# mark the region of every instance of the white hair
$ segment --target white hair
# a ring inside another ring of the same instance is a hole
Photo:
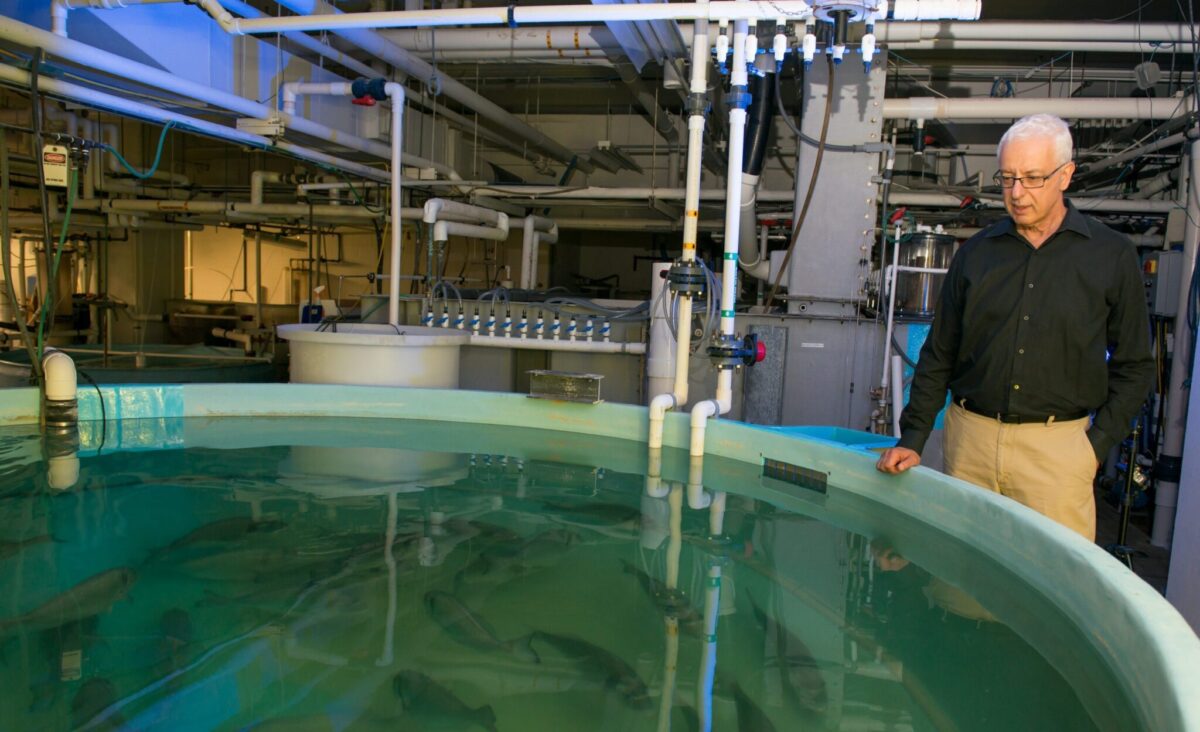
[[[1019,119],[1002,136],[997,149],[998,160],[1007,142],[1026,139],[1049,138],[1054,146],[1056,163],[1064,164],[1072,160],[1073,142],[1068,124],[1059,117],[1048,114],[1034,114]]]

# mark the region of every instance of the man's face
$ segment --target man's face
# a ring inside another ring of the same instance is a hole
[[[1016,182],[1013,187],[1003,189],[1005,207],[1019,228],[1036,228],[1059,212],[1063,205],[1063,193],[1069,186],[1075,167],[1073,163],[1067,163],[1051,176],[1041,188],[1026,188],[1024,180]],[[1054,145],[1049,137],[1015,139],[1005,144],[999,160],[1000,173],[1006,176],[1047,176],[1059,166],[1060,161],[1055,158]]]

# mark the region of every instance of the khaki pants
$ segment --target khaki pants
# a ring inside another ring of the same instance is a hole
[[[1023,424],[1008,424],[967,411],[957,404],[952,404],[946,412],[944,445],[945,473],[1018,501],[1084,536],[1090,541],[1095,541],[1096,519],[1093,484],[1098,461],[1085,433],[1089,423],[1087,418],[1072,421]]]

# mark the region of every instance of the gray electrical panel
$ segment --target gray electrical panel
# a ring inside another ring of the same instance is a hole
[[[1147,304],[1152,315],[1162,317],[1175,317],[1177,313],[1178,297],[1182,264],[1182,251],[1154,251],[1147,255],[1143,268],[1143,277],[1146,290]]]

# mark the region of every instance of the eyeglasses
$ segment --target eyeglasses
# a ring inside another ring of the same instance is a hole
[[[994,182],[1006,189],[1013,188],[1019,181],[1025,189],[1036,189],[1044,187],[1045,183],[1067,164],[1072,161],[1068,161],[1061,164],[1047,175],[1033,176],[1014,176],[1008,175],[998,172],[993,177]]]

